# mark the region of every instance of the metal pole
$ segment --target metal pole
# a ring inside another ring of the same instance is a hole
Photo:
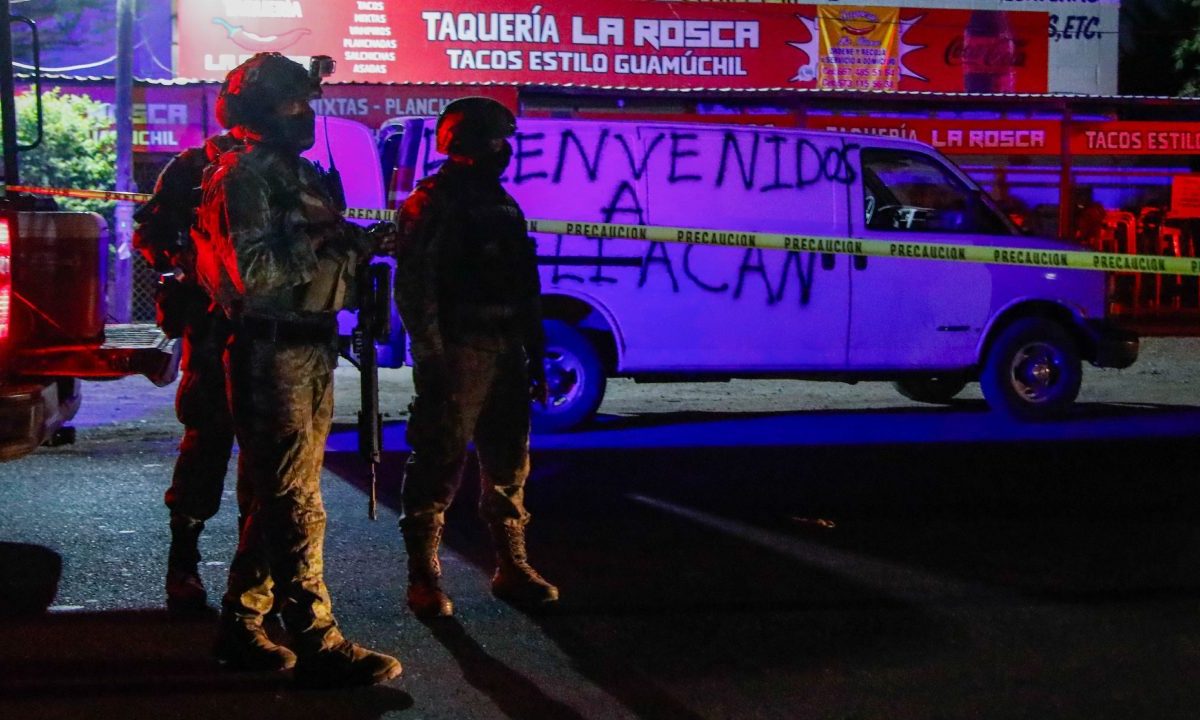
[[[1072,111],[1070,105],[1064,105],[1062,110],[1060,152],[1060,198],[1058,223],[1059,227],[1058,238],[1069,241],[1073,239],[1074,211],[1073,173],[1070,138],[1072,121]]]
[[[133,192],[132,153],[132,72],[134,0],[117,0],[116,71],[115,75],[116,91],[115,113],[116,133],[116,191]],[[116,252],[110,291],[109,314],[118,322],[129,322],[132,314],[132,203],[120,202],[116,206],[114,241]]]
[[[12,59],[12,46],[10,22],[10,0],[0,0],[0,8],[4,12],[1,19],[4,25],[0,29],[0,119],[4,168],[4,183],[10,185],[19,183],[15,97]]]

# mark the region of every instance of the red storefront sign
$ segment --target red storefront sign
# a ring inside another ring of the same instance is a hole
[[[1171,214],[1176,217],[1193,219],[1200,218],[1200,175],[1195,174],[1173,176],[1171,187]]]
[[[187,85],[135,85],[133,95],[133,147],[136,152],[175,153],[202,144],[208,135],[221,131],[213,113],[220,85],[213,83]],[[517,89],[507,87],[441,86],[398,86],[343,84],[324,84],[322,97],[312,102],[317,114],[354,120],[374,129],[390,118],[409,116],[436,116],[451,100],[470,95],[483,95],[497,100],[516,112],[518,108]],[[52,82],[45,89],[59,88],[66,95],[85,95],[104,104],[102,110],[106,122],[113,123],[115,89],[112,83],[74,83]],[[115,128],[110,125],[103,133],[115,133]],[[18,92],[29,92],[27,87],[18,87]]]
[[[1200,123],[1169,122],[1112,121],[1114,122],[1080,123],[1071,125],[1071,153],[1077,155],[1200,155]]]
[[[516,113],[518,109],[518,92],[514,87],[365,85],[325,83],[321,97],[311,103],[318,114],[355,120],[376,129],[387,119],[406,116],[438,116],[445,106],[455,99],[467,96],[486,96],[501,102]]]
[[[1045,92],[1048,74],[1048,17],[1045,13],[927,9],[901,9],[895,21],[893,13],[824,14],[812,5],[701,4],[639,0],[551,0],[535,5],[514,0],[494,0],[483,12],[473,0],[360,0],[334,3],[314,0],[179,0],[178,9],[179,76],[217,79],[256,51],[279,51],[301,60],[316,54],[333,55],[339,64],[336,80],[428,84],[496,84],[680,90],[862,88],[894,73],[867,67],[871,56],[898,66],[886,89],[947,92]],[[822,52],[821,37],[848,38],[871,37],[873,24],[897,21],[895,52],[870,55],[870,48],[856,47],[850,55]]]
[[[1057,155],[1061,153],[1062,123],[1053,119],[998,119],[992,120],[918,119],[858,116],[810,116],[805,120],[808,128],[912,139],[929,144],[947,154]],[[1200,123],[1115,121],[1070,123],[1070,153],[1075,156],[1200,155]]]
[[[807,123],[808,128],[917,140],[932,146],[947,154],[1058,155],[1061,149],[1061,124],[1054,120],[1019,120],[1007,119],[985,120],[920,119],[826,116],[808,116]]]
[[[201,86],[138,85],[134,87],[132,112],[133,128],[133,149],[137,152],[173,152],[202,143],[205,137],[204,96],[205,88]],[[76,83],[48,81],[44,85],[45,90],[59,88],[64,95],[85,95],[103,104],[101,111],[103,115],[102,122],[108,123],[103,133],[115,134],[115,87],[110,83]],[[28,85],[18,87],[18,93],[29,92]]]

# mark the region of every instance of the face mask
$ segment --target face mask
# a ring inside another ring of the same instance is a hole
[[[499,151],[491,153],[479,158],[476,162],[476,166],[481,170],[500,178],[510,163],[513,152],[513,148],[509,142],[505,140],[503,146]]]
[[[315,114],[311,108],[306,106],[301,113],[286,115],[272,115],[264,124],[262,138],[266,142],[284,147],[298,152],[302,152],[312,147],[315,141]]]

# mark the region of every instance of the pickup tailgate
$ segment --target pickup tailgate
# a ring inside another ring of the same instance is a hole
[[[93,379],[113,379],[136,374],[144,375],[156,385],[162,386],[173,382],[178,372],[180,356],[179,342],[166,337],[156,325],[148,323],[133,324],[110,324],[105,326],[103,339],[101,343],[53,345],[19,351],[14,359],[15,370],[22,376],[56,377],[69,377]]]

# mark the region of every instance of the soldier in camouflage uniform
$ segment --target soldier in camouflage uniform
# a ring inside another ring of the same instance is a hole
[[[168,609],[173,613],[192,614],[207,611],[207,596],[197,568],[200,558],[198,540],[206,522],[218,511],[235,434],[227,400],[224,355],[229,335],[228,323],[195,278],[195,251],[189,232],[195,221],[203,170],[224,152],[241,144],[233,134],[223,134],[210,137],[202,147],[188,149],[171,160],[158,177],[152,199],[136,211],[133,243],[153,270],[164,274],[156,299],[158,323],[169,337],[181,339],[183,374],[176,394],[176,415],[185,428],[171,482],[164,499],[170,513],[171,539],[165,585]]]
[[[247,509],[222,608],[217,656],[231,666],[252,669],[286,669],[294,664],[296,681],[306,685],[341,686],[380,682],[401,674],[401,664],[394,658],[362,648],[343,637],[332,614],[330,598],[323,579],[323,544],[326,518],[319,487],[325,444],[331,425],[337,333],[335,313],[351,298],[355,266],[369,255],[378,239],[345,219],[317,169],[299,154],[313,144],[315,129],[310,99],[319,96],[319,86],[301,66],[276,53],[259,53],[229,73],[221,90],[222,125],[241,128],[246,146],[222,155],[218,164],[206,171],[195,238],[200,279],[234,326],[229,359],[232,416],[241,453]],[[294,652],[271,641],[261,627],[272,582],[283,602],[282,618],[293,639]]]
[[[530,568],[525,551],[525,527],[530,517],[524,506],[524,485],[529,473],[530,397],[545,402],[544,344],[536,253],[521,210],[499,181],[513,151],[507,138],[515,132],[515,117],[502,105],[487,98],[464,98],[447,105],[437,123],[437,148],[450,157],[437,174],[421,181],[402,207],[396,281],[396,301],[411,340],[416,396],[410,408],[407,438],[412,450],[404,475],[402,531],[408,558],[408,605],[420,617],[450,616],[454,605],[441,588],[438,552],[446,511],[458,489],[468,441],[475,440],[483,484],[479,512],[491,531],[498,562],[491,586],[496,596],[524,606],[541,606],[558,600],[558,590]]]

